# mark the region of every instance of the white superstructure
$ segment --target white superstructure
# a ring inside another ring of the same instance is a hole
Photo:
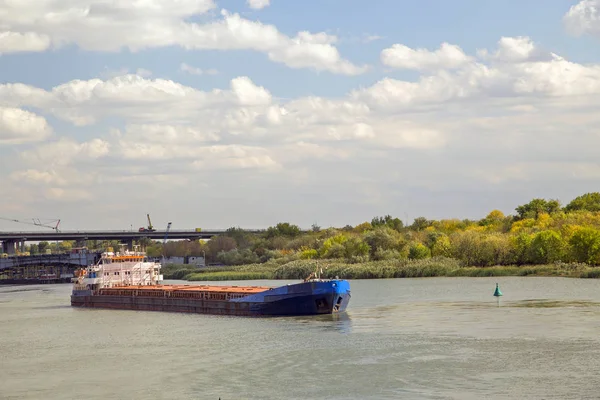
[[[163,279],[163,275],[160,274],[161,263],[151,262],[147,261],[145,252],[129,251],[123,251],[121,252],[106,252],[102,253],[101,258],[97,264],[89,266],[79,272],[76,280],[74,289],[79,290],[107,288],[127,286],[139,286],[158,285]]]

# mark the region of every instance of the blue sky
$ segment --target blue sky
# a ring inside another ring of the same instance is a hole
[[[244,1],[180,0],[176,3],[161,0],[135,5],[124,0],[111,8],[104,0],[84,0],[77,7],[60,0],[51,3],[0,5],[0,77],[0,158],[4,172],[0,182],[7,194],[0,203],[2,217],[24,219],[45,216],[61,218],[67,228],[114,227],[127,218],[142,221],[147,211],[184,227],[191,215],[212,227],[244,226],[263,227],[285,220],[307,227],[314,222],[327,225],[357,224],[376,215],[477,218],[496,208],[508,213],[532,197],[557,198],[565,202],[582,193],[596,190],[600,169],[589,149],[600,144],[596,105],[600,91],[600,0],[413,1],[383,0],[372,2],[329,0],[289,1],[273,0],[265,8],[253,9]],[[0,229],[17,227],[0,221]]]
[[[325,32],[339,36],[340,42],[338,47],[344,56],[355,63],[372,65],[372,71],[355,77],[347,77],[307,70],[291,70],[282,65],[268,62],[263,54],[250,51],[190,51],[176,47],[159,48],[133,53],[127,50],[114,53],[82,51],[73,45],[63,50],[39,53],[5,54],[0,65],[0,71],[5,81],[26,83],[47,89],[72,79],[89,79],[98,76],[107,70],[117,71],[123,68],[147,68],[152,70],[154,76],[169,78],[190,86],[201,88],[226,87],[232,77],[249,74],[255,82],[272,86],[273,93],[282,96],[298,96],[307,95],[342,96],[358,85],[369,85],[387,74],[378,61],[380,50],[395,43],[402,43],[410,47],[436,48],[443,41],[458,44],[469,54],[480,48],[493,48],[501,36],[529,36],[542,46],[573,61],[586,63],[596,61],[600,55],[600,50],[593,38],[568,36],[565,32],[561,22],[562,15],[578,1],[556,0],[509,0],[498,2],[472,0],[452,1],[430,0],[414,1],[378,0],[368,8],[363,1],[306,0],[301,2],[280,1],[260,10],[250,10],[243,0],[216,2],[218,8],[240,13],[244,17],[277,26],[280,31],[292,37],[299,31]],[[222,72],[217,76],[190,76],[178,71],[181,62],[204,68],[215,68]],[[404,71],[395,71],[388,75],[397,77],[412,76]],[[381,38],[367,43],[359,42],[369,36],[377,36]]]

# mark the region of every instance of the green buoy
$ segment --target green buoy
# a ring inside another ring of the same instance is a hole
[[[499,288],[498,282],[497,284],[496,282],[496,286],[493,296],[498,297],[502,296],[503,295]]]

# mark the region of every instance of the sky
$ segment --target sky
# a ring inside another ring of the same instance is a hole
[[[354,225],[388,214],[410,223],[416,218],[482,218],[495,208],[511,215],[516,207],[538,197],[568,202],[577,196],[600,189],[600,0],[376,0],[372,2],[343,0],[3,0],[0,9],[0,230],[47,229],[4,220],[61,219],[60,229],[135,229],[145,225],[148,212],[156,228],[188,229],[263,228],[287,221],[303,228]]]

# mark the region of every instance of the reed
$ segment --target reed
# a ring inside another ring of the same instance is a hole
[[[218,272],[212,272],[194,273],[190,274],[185,278],[189,281],[219,281],[242,280],[264,280],[273,279],[272,273],[264,272],[256,272],[234,271],[222,271]]]
[[[580,276],[581,278],[592,279],[596,279],[600,278],[600,268],[590,268],[589,270],[585,271],[582,272]]]
[[[192,273],[197,271],[197,268],[193,266],[182,264],[167,264],[161,268],[161,273],[164,279],[173,279],[177,280],[182,279],[187,279],[187,276]]]

